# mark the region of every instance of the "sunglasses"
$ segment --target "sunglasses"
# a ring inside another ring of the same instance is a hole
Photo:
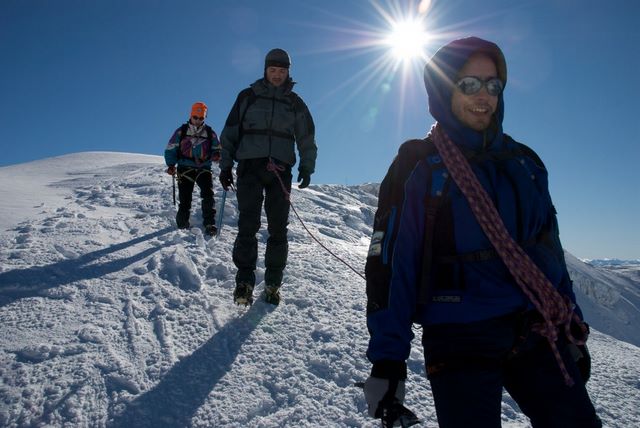
[[[481,90],[483,86],[486,87],[487,93],[492,96],[498,96],[503,90],[504,86],[501,80],[495,77],[484,80],[474,76],[467,76],[458,80],[455,85],[464,95],[472,95],[477,93]]]
[[[192,116],[192,118],[196,120],[203,121],[205,118],[204,117],[196,116]]]

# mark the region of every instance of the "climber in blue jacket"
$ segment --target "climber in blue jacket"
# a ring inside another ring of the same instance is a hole
[[[452,41],[437,51],[425,67],[424,79],[429,99],[429,112],[438,121],[426,138],[404,142],[381,184],[373,234],[366,265],[367,293],[367,324],[370,335],[367,357],[372,363],[371,375],[364,384],[370,415],[393,423],[401,412],[414,322],[421,325],[426,368],[440,427],[500,427],[502,389],[506,389],[535,427],[601,427],[585,386],[591,365],[586,345],[588,329],[574,295],[559,236],[556,214],[548,189],[547,170],[535,152],[502,132],[504,106],[503,91],[507,81],[507,66],[502,52],[496,44],[474,37]]]

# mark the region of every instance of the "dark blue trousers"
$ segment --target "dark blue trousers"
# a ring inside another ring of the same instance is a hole
[[[238,226],[238,234],[235,241],[233,251],[233,260],[238,270],[236,276],[236,282],[255,283],[255,272],[257,261],[257,251],[258,245],[256,236],[261,226],[261,216],[263,204],[267,219],[268,236],[265,254],[265,272],[264,279],[266,284],[280,286],[283,278],[283,271],[286,265],[288,256],[288,243],[287,232],[289,209],[290,205],[283,188],[283,183],[287,192],[291,191],[292,175],[290,166],[279,164],[285,169],[279,172],[282,184],[274,172],[267,170],[268,158],[240,160],[237,170],[237,196],[239,213]]]
[[[602,426],[589,397],[582,377],[564,339],[558,340],[558,345],[566,367],[575,383],[572,387],[567,386],[547,340],[531,331],[531,324],[536,318],[528,312],[475,323],[425,326],[423,333],[427,373],[431,385],[439,426],[443,428],[492,428],[501,426],[501,405],[503,389],[506,389],[535,428],[598,428]]]
[[[212,174],[210,170],[178,166],[178,172],[179,178],[178,182],[179,194],[179,208],[176,217],[177,227],[182,228],[189,227],[189,221],[192,202],[192,194],[196,183],[200,189],[203,226],[215,225],[215,216],[216,212],[213,188]]]

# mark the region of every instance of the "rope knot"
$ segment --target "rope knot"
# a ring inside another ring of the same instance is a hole
[[[273,162],[272,158],[269,158],[269,162],[268,162],[266,167],[268,171],[278,173],[276,172],[281,172],[285,170],[285,167],[281,165],[279,165],[274,162]]]
[[[290,202],[290,193],[287,189],[279,173],[285,170],[284,166],[276,164],[270,156],[269,161],[266,166],[267,171],[273,172],[276,176],[280,183],[282,189],[285,195],[285,199]]]

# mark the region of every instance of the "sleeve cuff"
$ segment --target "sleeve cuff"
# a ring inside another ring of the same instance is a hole
[[[392,379],[405,380],[407,376],[407,367],[406,362],[402,361],[386,360],[382,360],[373,363],[373,366],[371,372],[371,376],[374,377],[386,379]]]

